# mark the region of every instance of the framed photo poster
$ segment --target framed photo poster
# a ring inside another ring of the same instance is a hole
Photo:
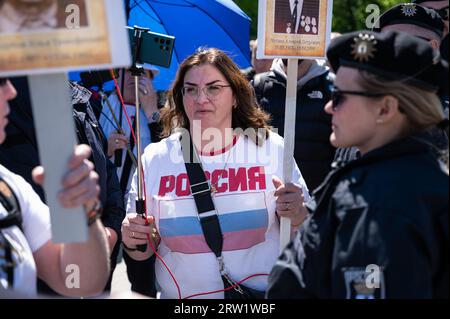
[[[37,0],[33,1],[17,0],[0,0],[0,76],[9,76],[38,74],[61,73],[77,69],[103,69],[131,65],[128,37],[125,27],[126,23],[122,1],[112,0]]]
[[[324,58],[326,54],[326,50],[330,39],[332,10],[333,4],[333,0],[259,0],[258,17],[258,47],[257,56],[259,59],[276,57],[301,59],[310,58]]]

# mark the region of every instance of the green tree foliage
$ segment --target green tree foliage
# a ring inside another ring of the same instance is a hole
[[[379,7],[380,13],[384,12],[388,9],[397,4],[410,1],[394,0],[380,0],[376,1],[372,0],[335,0],[333,4],[333,31],[342,33],[354,31],[363,29],[367,29],[366,24],[367,17],[374,11],[368,10],[366,13],[366,10],[371,3]]]
[[[258,0],[233,0],[251,19],[252,20],[250,34],[250,38],[252,39],[256,39],[257,37],[258,14]]]
[[[343,33],[362,29],[366,29],[366,18],[373,12],[371,11],[365,12],[368,5],[373,4],[379,6],[380,13],[382,13],[394,5],[405,2],[409,2],[409,0],[333,0],[333,31]],[[257,37],[258,11],[258,0],[233,0],[252,20],[250,33],[253,40]]]

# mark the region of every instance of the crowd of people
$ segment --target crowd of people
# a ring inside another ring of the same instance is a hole
[[[200,48],[181,63],[162,107],[152,82],[159,72],[154,66],[144,65],[135,90],[135,68],[120,70],[115,92],[103,98],[77,83],[69,82],[73,116],[79,143],[67,165],[59,198],[64,207],[84,206],[89,226],[89,240],[81,244],[56,244],[52,242],[50,216],[43,188],[44,172],[40,165],[26,78],[0,79],[0,297],[75,296],[106,296],[111,288],[111,279],[118,259],[123,255],[132,290],[144,296],[177,299],[205,298],[232,299],[326,298],[343,299],[449,298],[449,209],[448,113],[449,91],[448,60],[448,1],[413,1],[394,6],[381,15],[376,29],[335,35],[328,48],[326,60],[301,60],[298,65],[295,145],[291,183],[283,183],[284,130],[287,71],[287,59],[256,60],[257,41],[252,42],[252,68],[241,71],[226,53],[214,48]],[[292,240],[279,255],[280,217],[290,218]],[[79,265],[81,282],[78,288],[67,288],[66,267],[70,264]],[[280,21],[280,33],[302,33],[300,17],[292,26]],[[139,124],[142,139],[140,155],[133,134]],[[136,93],[141,105],[140,122],[136,120]],[[137,159],[142,161],[142,175],[137,172]],[[145,214],[140,215],[143,199]]]

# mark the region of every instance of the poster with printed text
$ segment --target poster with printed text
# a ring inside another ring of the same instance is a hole
[[[311,58],[321,58],[325,57],[331,31],[331,23],[333,0],[259,0],[258,15],[258,48],[257,55],[258,59],[278,57],[304,59]]]

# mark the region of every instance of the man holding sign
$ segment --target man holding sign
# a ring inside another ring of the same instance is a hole
[[[86,161],[92,151],[85,145],[80,145],[75,150],[68,164],[62,183],[63,188],[58,197],[62,207],[74,207],[84,205],[89,225],[89,240],[83,243],[65,244],[55,244],[52,240],[49,210],[25,180],[0,165],[0,266],[0,297],[16,296],[25,297],[36,297],[36,276],[38,276],[59,293],[69,296],[81,296],[94,295],[101,292],[108,278],[109,272],[109,252],[104,228],[98,219],[100,212],[98,201],[99,187],[97,183],[98,176],[93,170],[93,163]],[[7,117],[9,110],[8,101],[16,96],[16,90],[7,79],[0,78],[0,144],[6,139],[5,128],[8,122]],[[40,167],[32,172],[35,182],[42,185],[44,176],[43,169]]]

